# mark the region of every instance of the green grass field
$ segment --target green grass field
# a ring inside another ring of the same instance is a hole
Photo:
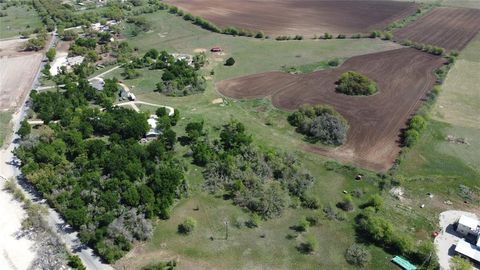
[[[7,112],[0,112],[0,147],[2,147],[4,143],[4,141],[11,128],[10,127],[10,121],[12,117],[11,113]]]
[[[3,17],[0,17],[0,39],[18,36],[20,32],[28,30],[33,31],[34,29],[42,26],[42,23],[35,10],[30,6],[13,6],[1,11],[7,13],[7,16]],[[1,4],[0,7],[4,7]]]

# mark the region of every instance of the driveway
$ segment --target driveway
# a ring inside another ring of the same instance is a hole
[[[440,213],[440,224],[441,230],[438,236],[436,237],[434,242],[437,250],[437,255],[439,259],[440,266],[440,270],[449,270],[450,266],[449,262],[451,257],[455,255],[455,246],[458,241],[462,236],[456,233],[452,225],[463,215],[464,215],[476,218],[478,217],[473,213],[455,210],[450,210]]]

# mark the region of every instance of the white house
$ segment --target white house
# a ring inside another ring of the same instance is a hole
[[[161,131],[157,129],[157,122],[158,116],[154,114],[152,114],[147,121],[150,127],[150,130],[146,133],[146,137],[155,137],[162,133],[161,132]]]
[[[456,231],[463,235],[463,236],[467,236],[469,234],[473,234],[478,235],[480,231],[480,223],[477,219],[463,215],[459,219]]]
[[[457,243],[454,251],[464,257],[466,257],[477,263],[480,263],[480,221],[474,218],[463,215],[459,219],[456,231],[462,235],[466,237],[473,236],[473,241],[471,244],[463,239],[459,239]]]

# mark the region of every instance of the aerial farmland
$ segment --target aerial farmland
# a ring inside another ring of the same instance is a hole
[[[0,2],[0,73],[0,134],[3,144],[0,154],[0,203],[7,219],[0,223],[0,269],[9,269],[327,269],[479,269],[478,255],[480,204],[480,133],[479,120],[480,6],[475,1],[307,0],[167,0],[87,1],[29,0]]]

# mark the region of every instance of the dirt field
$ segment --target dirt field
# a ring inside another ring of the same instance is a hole
[[[18,104],[22,98],[30,88],[39,68],[43,56],[43,52],[19,52],[18,49],[22,47],[22,45],[25,40],[10,40],[0,42],[0,111],[15,110],[19,104]]]
[[[391,167],[400,149],[399,140],[400,133],[410,116],[418,107],[428,91],[432,88],[435,78],[433,71],[445,61],[441,58],[412,49],[406,48],[354,57],[348,60],[340,68],[305,74],[295,75],[279,72],[274,72],[252,75],[219,82],[216,86],[220,93],[233,98],[242,99],[251,99],[271,96],[273,106],[289,110],[293,110],[306,103],[315,104],[329,104],[334,106],[348,121],[350,125],[346,144],[334,149],[330,149],[309,145],[305,149],[338,159],[344,162],[351,162],[359,166],[375,170],[386,170]],[[369,97],[347,96],[335,92],[335,82],[342,72],[352,70],[362,73],[376,81],[379,87],[379,93]]]
[[[409,40],[420,43],[429,44],[442,47],[448,50],[462,50],[476,35],[480,30],[480,9],[452,8],[441,7],[435,9],[410,25],[393,33],[396,41]]]
[[[416,4],[409,2],[379,1],[362,1],[354,0],[344,1],[282,0],[167,0],[167,2],[195,15],[203,17],[221,27],[233,26],[240,29],[246,29],[258,31],[262,31],[271,36],[286,35],[302,35],[306,36],[321,35],[326,32],[337,34],[340,33],[347,34],[368,32],[374,30],[382,29],[391,22],[414,13],[416,9]]]

